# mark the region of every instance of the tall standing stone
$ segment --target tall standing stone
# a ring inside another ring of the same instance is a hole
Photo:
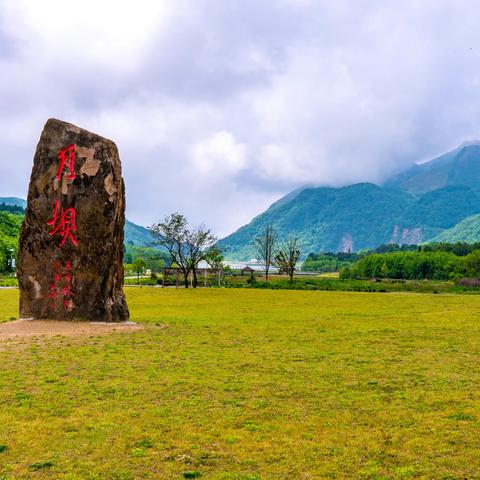
[[[123,291],[123,249],[125,214],[125,199],[124,184],[121,174],[121,165],[116,145],[109,140],[60,120],[50,119],[46,123],[37,146],[29,188],[26,215],[20,234],[18,268],[17,272],[20,290],[20,318],[119,322],[128,320],[129,314]]]

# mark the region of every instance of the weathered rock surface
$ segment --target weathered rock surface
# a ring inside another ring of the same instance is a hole
[[[20,318],[68,320],[81,320],[118,322],[128,320],[129,314],[123,291],[123,250],[125,211],[125,199],[124,184],[121,174],[121,165],[116,145],[109,140],[60,120],[50,119],[46,123],[37,146],[29,188],[26,215],[20,234],[18,267],[17,271],[20,290]]]

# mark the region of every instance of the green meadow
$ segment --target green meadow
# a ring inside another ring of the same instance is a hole
[[[104,336],[56,337],[0,342],[0,479],[63,479],[108,480],[196,478],[218,480],[397,479],[480,480],[480,297],[471,295],[224,289],[178,289],[126,288],[132,319],[147,325],[143,331]],[[0,289],[0,322],[17,316],[18,291]]]

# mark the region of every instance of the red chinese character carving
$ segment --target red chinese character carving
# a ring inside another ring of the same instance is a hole
[[[62,288],[61,292],[64,297],[73,297],[74,295],[72,289],[71,291],[71,287],[70,282],[68,282],[65,287]]]
[[[55,300],[58,296],[58,289],[56,284],[58,282],[56,282],[52,284],[51,284],[49,288],[50,292],[49,293],[48,298]]]
[[[60,215],[59,212],[58,199],[55,203],[53,218],[46,223],[52,227],[52,229],[49,233],[50,237],[56,234],[62,235],[62,240],[59,246],[63,246],[69,238],[74,246],[79,245],[73,234],[77,229],[76,226],[76,210],[72,207],[65,210],[62,208]]]
[[[56,310],[57,297],[63,297],[63,309],[70,311],[73,307],[73,303],[72,299],[74,295],[72,288],[71,262],[67,259],[62,275],[62,266],[58,263],[55,264],[54,282],[49,287],[49,293],[48,297],[50,301],[49,305],[51,309]],[[53,218],[46,223],[51,227],[49,234],[50,236],[57,235],[61,236],[60,248],[69,240],[75,246],[79,245],[74,235],[77,229],[76,224],[76,210],[72,207],[65,209],[62,207],[60,212],[58,198],[54,207]],[[67,179],[72,181],[76,178],[75,173],[75,145],[72,144],[59,151],[58,156],[60,161],[58,170],[55,179],[59,182],[64,174],[64,170],[67,169],[65,174]]]
[[[63,296],[63,300],[62,303],[64,310],[71,310],[73,306],[73,302],[72,299],[75,295],[72,289],[71,281],[72,283],[71,264],[67,259],[65,266],[65,272],[62,276],[62,268],[60,264],[56,263],[55,268],[54,282],[49,287],[49,293],[48,297],[50,301],[49,305],[52,310],[56,311],[56,301],[58,297]],[[63,282],[61,281],[63,276]],[[58,284],[64,284],[62,286]]]
[[[60,159],[60,163],[58,171],[56,175],[56,179],[60,181],[65,166],[67,166],[69,170],[69,174],[67,178],[70,180],[74,180],[75,178],[74,165],[75,167],[75,146],[76,145],[72,144],[59,151],[58,158]]]
[[[55,302],[59,294],[59,290],[58,285],[57,285],[61,278],[61,275],[59,271],[59,267],[57,264],[55,265],[56,273],[54,277],[54,283],[50,284],[49,289],[49,296],[48,294],[49,302],[49,306],[52,310],[56,310]]]
[[[66,272],[63,277],[65,284],[61,291],[64,299],[63,302],[63,306],[64,310],[70,310],[72,307],[72,298],[74,294],[71,287],[71,282],[72,278],[70,273],[71,267],[71,263],[67,260],[65,267]]]

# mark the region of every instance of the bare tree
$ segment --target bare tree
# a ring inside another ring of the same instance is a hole
[[[209,251],[213,246],[217,239],[210,231],[203,226],[191,229],[189,229],[188,222],[184,215],[178,213],[174,213],[169,216],[165,217],[164,221],[153,225],[150,229],[157,245],[165,247],[170,255],[172,262],[176,263],[182,272],[184,279],[184,285],[188,289],[188,276],[193,271],[193,284],[195,288],[198,283],[196,273],[196,269],[200,261],[205,259]]]
[[[268,282],[268,277],[270,266],[272,263],[274,250],[277,239],[277,235],[274,229],[271,225],[267,225],[260,234],[254,240],[254,246],[258,256],[264,262],[265,266],[265,277]]]
[[[288,238],[286,242],[275,252],[274,259],[275,265],[279,267],[280,270],[284,271],[288,274],[290,278],[290,282],[293,283],[293,278],[295,270],[296,265],[301,255],[301,251],[298,245],[298,239],[292,236]]]

